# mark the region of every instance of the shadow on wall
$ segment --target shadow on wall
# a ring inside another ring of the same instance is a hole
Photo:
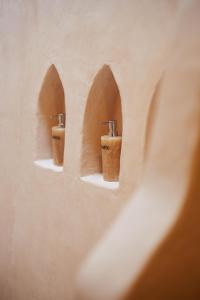
[[[200,232],[199,227],[200,205],[200,187],[199,183],[200,175],[200,121],[199,123],[199,140],[193,157],[191,174],[189,188],[186,197],[186,201],[179,218],[175,224],[174,228],[169,233],[166,239],[161,244],[134,284],[135,285],[130,286],[128,293],[122,298],[127,300],[138,299],[147,299],[151,300],[158,299],[166,300],[170,299],[175,300],[179,299],[186,300],[190,299],[193,300],[200,299],[200,288],[199,284],[200,272]],[[200,119],[200,110],[199,112],[199,121]]]
[[[65,99],[63,86],[56,68],[55,65],[51,65],[47,72],[43,82],[39,96],[38,105],[38,115],[37,140],[37,147],[36,152],[37,158],[41,159],[52,158],[51,135],[51,127],[57,125],[57,121],[54,117],[52,120],[51,116],[60,113],[65,113]]]
[[[118,87],[113,75],[112,71],[108,65],[104,65],[101,69],[97,74],[95,78],[91,88],[88,96],[86,108],[84,116],[83,133],[82,147],[81,162],[81,176],[97,173],[101,173],[102,171],[101,152],[100,137],[108,132],[106,127],[102,124],[104,121],[116,119],[117,121],[118,134],[122,136],[122,118],[121,99]]]

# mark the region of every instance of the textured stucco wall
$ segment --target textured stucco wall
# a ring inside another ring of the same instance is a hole
[[[0,0],[0,89],[1,93],[0,108],[0,222],[0,287],[2,300],[38,300],[73,299],[74,283],[80,264],[88,252],[106,230],[140,181],[146,132],[146,120],[153,95],[173,48],[177,25],[186,1],[149,1],[117,0],[102,1],[88,0],[64,1],[36,0],[32,1],[18,0]],[[120,188],[117,192],[99,188],[80,181],[80,164],[84,113],[89,92],[96,75],[104,64],[110,65],[121,95],[123,120],[123,145],[121,161]],[[58,174],[40,168],[34,165],[38,127],[37,111],[40,92],[45,75],[52,64],[57,68],[64,89],[67,118],[64,172]]]

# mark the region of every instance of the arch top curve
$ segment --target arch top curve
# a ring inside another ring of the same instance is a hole
[[[38,107],[39,113],[44,115],[48,114],[56,114],[61,112],[65,112],[65,97],[63,85],[56,67],[53,63],[48,69],[44,77],[42,85],[39,96],[39,102],[38,100],[39,105]]]
[[[60,113],[65,113],[66,110],[65,105],[65,95],[63,85],[58,71],[55,64],[51,64],[47,70],[41,85],[41,89],[39,93],[38,104],[38,116],[37,137],[37,141],[36,158],[44,159],[53,157],[52,150],[52,127],[57,125],[57,120],[50,117],[53,115],[56,115]]]

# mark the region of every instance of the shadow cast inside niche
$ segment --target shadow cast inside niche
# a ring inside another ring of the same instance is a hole
[[[113,75],[112,71],[108,65],[104,65],[100,70],[95,77],[91,88],[89,94],[87,101],[84,117],[83,130],[82,148],[81,159],[81,176],[85,176],[97,173],[102,173],[101,143],[101,136],[107,134],[108,130],[102,123],[108,120],[113,120],[113,119],[117,121],[117,130],[119,135],[122,135],[122,116],[121,99],[118,87]]]
[[[159,99],[160,97],[160,90],[163,78],[162,76],[156,85],[152,96],[149,107],[146,122],[146,127],[144,141],[143,162],[144,160],[144,164],[147,158],[149,150],[152,137],[153,130],[154,128],[154,124],[156,117]]]
[[[52,158],[52,146],[51,142],[52,136],[51,131],[53,126],[56,126],[58,122],[55,118],[51,118],[51,116],[61,113],[65,113],[65,98],[63,86],[59,75],[55,65],[52,64],[49,68],[45,76],[41,89],[39,96],[38,105],[38,118],[37,135],[37,140],[36,159],[47,159]]]

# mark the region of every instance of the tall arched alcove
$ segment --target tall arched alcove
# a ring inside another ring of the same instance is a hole
[[[158,104],[160,94],[160,90],[162,79],[163,78],[161,78],[156,85],[149,105],[147,117],[146,122],[146,127],[144,141],[144,147],[143,156],[144,162],[146,159],[148,154],[150,142],[152,134],[154,123],[156,115],[156,112]]]
[[[52,116],[62,113],[65,113],[65,98],[63,86],[60,77],[56,68],[53,63],[49,68],[44,78],[41,89],[39,94],[38,105],[38,122],[37,131],[36,138],[37,136],[36,149],[36,158],[41,160],[48,160],[52,159],[53,154],[52,153],[52,127],[57,125],[58,121]]]
[[[116,82],[113,74],[111,69],[108,65],[104,65],[100,70],[95,77],[91,88],[88,97],[84,116],[83,127],[82,149],[81,160],[81,176],[84,176],[94,174],[102,174],[101,142],[101,136],[107,134],[108,130],[102,123],[108,120],[113,120],[113,119],[117,121],[117,126],[118,134],[122,136],[122,116],[121,99],[118,86]]]

